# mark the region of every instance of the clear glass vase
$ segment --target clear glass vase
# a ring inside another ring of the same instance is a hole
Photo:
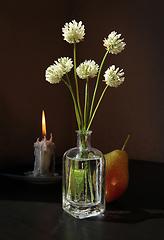
[[[91,147],[91,135],[92,131],[77,131],[77,147],[71,149],[66,152],[63,157],[63,184],[62,188],[63,193],[62,200],[62,205],[63,209],[74,217],[80,219],[86,218],[99,215],[105,211],[105,160],[103,155],[100,151],[96,149]]]

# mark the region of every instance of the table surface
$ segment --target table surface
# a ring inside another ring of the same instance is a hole
[[[3,240],[31,240],[35,239],[46,240],[57,239],[64,240],[85,239],[90,240],[94,239],[113,240],[164,240],[164,164],[151,162],[131,160],[129,162],[129,170],[130,178],[128,188],[124,194],[117,200],[112,203],[106,204],[106,210],[104,215],[96,217],[80,220],[74,218],[62,210],[61,203],[62,197],[62,193],[61,189],[62,185],[61,181],[51,184],[34,184],[23,181],[16,180],[0,175],[0,239]]]

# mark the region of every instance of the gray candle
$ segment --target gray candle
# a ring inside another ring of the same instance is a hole
[[[50,134],[50,138],[48,141],[46,138],[46,124],[44,110],[42,113],[42,130],[43,138],[40,142],[38,137],[37,141],[34,144],[34,151],[35,159],[34,168],[34,172],[33,170],[34,177],[41,176],[49,176],[54,175],[55,169],[55,145],[52,141],[52,134]]]

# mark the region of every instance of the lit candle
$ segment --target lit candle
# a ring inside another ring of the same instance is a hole
[[[55,150],[54,152],[55,147],[54,143],[52,141],[52,134],[50,134],[50,138],[48,141],[46,138],[46,125],[45,114],[43,110],[42,113],[42,133],[43,137],[42,141],[39,141],[39,138],[38,138],[36,143],[34,143],[34,153],[35,157],[34,170],[33,172],[35,177],[38,176],[47,176],[54,175],[55,167]]]

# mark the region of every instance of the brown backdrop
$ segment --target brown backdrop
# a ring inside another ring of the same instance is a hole
[[[76,145],[76,139],[75,130],[77,129],[72,101],[69,91],[63,83],[52,85],[45,81],[45,69],[60,57],[68,56],[73,58],[73,46],[62,39],[61,29],[65,23],[74,19],[78,21],[82,20],[86,30],[85,40],[77,45],[77,60],[78,64],[86,59],[94,59],[99,65],[104,55],[105,51],[101,41],[107,37],[110,32],[114,30],[122,34],[127,45],[124,51],[116,56],[109,55],[103,69],[102,73],[112,64],[124,69],[126,78],[125,83],[116,89],[108,89],[91,127],[93,131],[92,138],[92,145],[105,153],[121,147],[130,131],[132,135],[126,149],[131,159],[164,162],[164,132],[163,128],[164,116],[163,104],[164,100],[163,91],[164,87],[163,78],[163,31],[164,17],[162,5],[162,0],[151,1],[145,0],[123,0],[114,1],[106,0],[96,1],[92,0],[62,1],[48,0],[44,1],[32,0],[23,1],[19,0],[0,0],[0,77],[1,81],[0,94],[0,167],[24,163],[34,162],[33,145],[37,137],[41,137],[41,112],[43,108],[46,112],[47,128],[48,136],[52,131],[54,141],[56,145],[56,157],[61,157],[66,150]],[[82,98],[84,91],[84,81],[80,80],[79,84]],[[100,80],[98,95],[103,91],[104,83]],[[90,90],[94,87],[95,80],[91,79],[90,84]]]

